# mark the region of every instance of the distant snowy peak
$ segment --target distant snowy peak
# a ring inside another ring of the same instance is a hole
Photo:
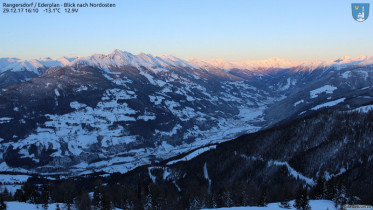
[[[217,58],[219,59],[213,59],[206,62],[215,67],[216,67],[228,70],[236,68],[241,68],[239,69],[243,68],[243,66],[239,64],[226,61],[221,58]]]
[[[19,72],[20,71],[29,71],[39,75],[41,72],[41,70],[51,67],[63,66],[67,65],[76,58],[70,58],[65,57],[55,60],[54,60],[50,58],[44,58],[28,60],[23,60],[16,58],[0,58],[0,73],[7,71]]]
[[[249,60],[238,62],[233,62],[225,61],[224,59],[218,58],[219,59],[214,59],[207,61],[202,61],[195,59],[188,60],[192,63],[202,68],[205,67],[214,67],[223,69],[228,70],[237,69],[258,70],[256,71],[261,72],[261,70],[274,69],[281,69],[292,68],[300,65],[302,62],[297,61],[293,61],[277,58],[272,58],[265,60]]]
[[[182,59],[172,56],[157,56],[155,57],[149,54],[141,53],[137,55],[134,55],[128,52],[119,50],[114,50],[113,52],[107,55],[101,54],[97,54],[87,57],[81,57],[68,64],[72,66],[78,64],[94,66],[110,69],[111,66],[117,67],[128,66],[126,65],[133,66],[138,68],[141,67],[149,68],[158,67],[166,67],[170,66],[181,67],[185,67],[194,68],[188,62]]]
[[[254,61],[249,60],[236,63],[241,65],[245,68],[250,69],[264,70],[271,69],[283,69],[292,68],[300,65],[303,62],[297,61],[288,60],[277,58],[270,58],[270,59]]]
[[[142,53],[135,55],[128,52],[117,49],[107,55],[101,54],[95,54],[91,56],[83,57],[62,57],[55,60],[50,58],[46,58],[27,60],[23,60],[16,58],[0,58],[0,73],[10,70],[13,71],[30,71],[39,74],[46,68],[58,66],[65,66],[86,65],[109,69],[112,67],[132,66],[138,68],[144,67],[150,69],[157,68],[180,67],[185,68],[204,69],[208,70],[217,68],[225,70],[227,72],[234,69],[249,70],[261,74],[265,74],[269,70],[271,71],[285,69],[291,69],[294,71],[311,71],[318,68],[332,67],[338,69],[344,68],[353,65],[373,65],[373,57],[361,56],[354,58],[346,57],[346,56],[335,60],[319,61],[320,60],[303,62],[276,58],[272,58],[264,60],[249,60],[238,62],[232,62],[226,61],[220,58],[207,61],[198,60],[194,58],[187,61],[173,56],[155,56],[148,54]]]
[[[35,73],[38,74],[38,69],[45,67],[41,63],[34,59],[29,61],[25,60],[22,60],[14,58],[3,58],[1,59],[0,60],[0,73],[7,71],[15,71],[13,72],[22,71],[30,71]]]
[[[362,61],[358,64],[363,66],[368,65],[373,65],[373,56],[369,57],[365,57],[365,59],[361,60]]]
[[[66,56],[59,58],[56,60],[59,62],[64,66],[68,65],[69,64],[75,60],[79,58],[77,57],[64,57]]]
[[[2,68],[3,69],[7,67],[9,65],[14,63],[19,62],[20,59],[16,58],[0,58],[0,73]]]
[[[222,59],[215,59],[204,62],[193,60],[193,62],[202,67],[209,65],[220,68],[228,70],[236,69],[245,69],[252,70],[263,73],[267,70],[272,69],[294,69],[300,71],[311,71],[317,69],[317,68],[334,67],[338,69],[354,65],[373,65],[373,56],[369,57],[365,56],[361,56],[354,58],[345,56],[335,60],[328,60],[324,61],[320,60],[310,61],[301,61],[289,60],[277,58],[272,58],[264,60],[249,60],[238,62],[229,62]]]
[[[347,57],[349,56],[345,56],[335,60],[331,60],[321,61],[317,60],[304,62],[300,65],[295,68],[296,70],[301,71],[311,71],[316,69],[319,68],[333,67],[337,69],[340,69],[355,65],[360,66],[373,65],[373,56],[367,57],[369,56],[360,56],[353,58]]]

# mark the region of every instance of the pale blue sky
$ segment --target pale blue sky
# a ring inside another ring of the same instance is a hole
[[[46,57],[57,58],[63,56],[90,55],[94,53],[109,53],[115,49],[120,49],[136,54],[142,52],[158,55],[172,55],[186,59],[194,57],[205,60],[215,58],[221,58],[231,61],[265,59],[271,57],[302,60],[325,59],[332,59],[344,56],[373,55],[373,13],[365,22],[359,23],[352,18],[351,9],[351,3],[371,1],[329,0],[309,0],[305,1],[287,0],[135,0],[92,0],[92,2],[112,2],[117,4],[116,8],[104,8],[98,9],[88,8],[81,8],[79,14],[6,14],[0,13],[0,57],[18,57],[24,59]],[[7,2],[20,2],[19,0],[8,0]],[[48,1],[51,2],[65,2],[60,0]],[[84,0],[75,0],[75,2],[87,2]],[[23,2],[31,2],[31,0],[24,0]]]

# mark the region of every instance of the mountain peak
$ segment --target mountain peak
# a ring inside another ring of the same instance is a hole
[[[120,50],[118,49],[116,49],[111,53],[108,55],[117,55],[123,58],[123,57],[130,58],[128,57],[133,57],[134,55],[129,52]]]
[[[348,61],[352,59],[348,56],[343,56],[341,57],[334,61],[334,62],[339,63],[344,61]]]
[[[118,49],[114,49],[111,53],[112,54],[121,54],[122,52],[122,51]]]

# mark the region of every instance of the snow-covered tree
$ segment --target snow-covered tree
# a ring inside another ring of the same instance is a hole
[[[341,182],[339,182],[337,187],[336,189],[336,193],[334,199],[333,199],[336,209],[343,209],[343,205],[346,204],[347,200],[347,194],[345,185]]]
[[[144,206],[144,210],[149,210],[153,209],[153,201],[151,193],[149,192],[146,197],[145,200]]]
[[[194,210],[194,209],[198,209],[202,208],[201,201],[196,197],[193,198],[193,200],[192,198],[189,206],[189,209]]]
[[[234,206],[234,203],[230,192],[228,190],[224,192],[223,195],[223,199],[222,197],[225,206],[227,207],[231,207]]]

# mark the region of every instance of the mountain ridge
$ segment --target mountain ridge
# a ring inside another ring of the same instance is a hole
[[[126,65],[150,67],[157,66],[163,67],[168,66],[180,66],[192,68],[199,68],[214,67],[228,70],[237,69],[244,69],[258,72],[259,73],[265,73],[265,70],[276,68],[277,69],[282,69],[293,68],[313,70],[320,67],[339,66],[342,68],[346,66],[359,64],[362,65],[373,65],[373,56],[359,56],[352,58],[345,56],[332,60],[324,60],[304,61],[290,60],[274,57],[262,60],[247,60],[235,62],[230,62],[220,58],[208,60],[206,61],[193,58],[186,60],[169,55],[170,56],[154,56],[150,54],[140,53],[137,55],[121,50],[116,49],[108,54],[94,54],[90,56],[84,56],[68,57],[64,56],[57,59],[45,58],[26,60],[15,58],[0,58],[0,72],[4,72],[9,70],[16,71],[26,70],[36,72],[40,68],[48,68],[54,66],[71,66],[80,63],[93,64],[102,67],[107,67],[107,65],[121,66]]]

